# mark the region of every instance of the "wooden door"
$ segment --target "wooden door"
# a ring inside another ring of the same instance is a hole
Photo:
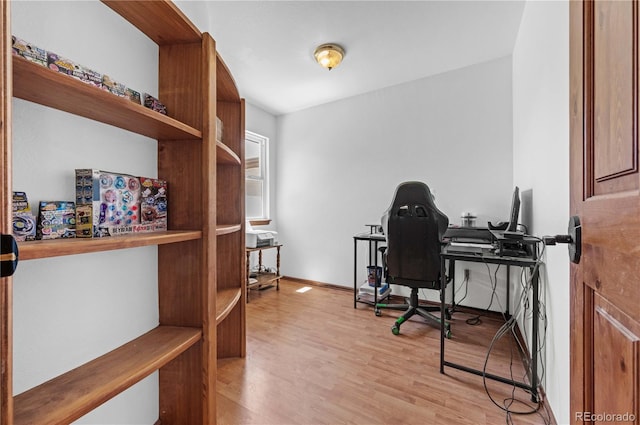
[[[571,344],[571,423],[639,423],[640,409],[640,177],[638,166],[638,17],[638,0],[594,1],[571,1],[570,8],[570,50],[571,212],[582,220],[583,255],[580,263],[571,267]]]

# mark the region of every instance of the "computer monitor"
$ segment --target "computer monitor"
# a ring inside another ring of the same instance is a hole
[[[519,188],[517,185],[514,189],[512,200],[508,226],[506,230],[509,231],[516,231],[518,223],[520,204]]]

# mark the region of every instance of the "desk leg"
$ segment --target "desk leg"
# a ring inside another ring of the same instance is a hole
[[[276,276],[280,276],[280,246],[277,246],[276,268]],[[279,290],[279,284],[280,280],[279,277],[276,281],[276,288],[278,292]]]
[[[250,290],[249,286],[250,272],[250,251],[247,251],[246,254],[246,302],[249,303],[249,294]]]
[[[377,275],[378,259],[377,250],[378,242],[374,240],[374,311],[375,313],[377,307],[376,307],[378,303],[378,296]],[[371,243],[370,246],[371,248]]]
[[[505,317],[510,318],[510,265],[506,265],[506,274],[507,272],[506,281],[506,308]]]
[[[450,314],[454,314],[456,306],[455,295],[455,260],[449,260],[449,277],[451,282],[452,290],[452,299],[450,309]],[[442,274],[445,275],[445,271],[443,268]],[[468,281],[467,284],[468,286]]]
[[[354,290],[353,294],[354,300],[354,309],[358,308],[357,307],[357,239],[354,238],[354,273],[353,286]]]
[[[532,342],[531,347],[532,347],[531,360],[532,361],[530,383],[531,381],[531,393],[532,391],[531,400],[534,402],[538,402],[537,384],[538,343],[539,321],[539,303],[538,290],[539,284],[538,273],[538,269],[534,267],[532,270],[533,271],[532,280],[533,302],[532,338]]]
[[[441,314],[440,331],[441,329],[440,342],[440,373],[444,375],[444,370],[445,330],[445,298],[446,286],[445,259],[441,257],[441,275],[440,294]]]

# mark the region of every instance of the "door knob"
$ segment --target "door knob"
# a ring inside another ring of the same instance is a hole
[[[581,224],[578,216],[573,216],[569,218],[568,233],[564,235],[546,236],[542,238],[545,245],[555,245],[558,243],[564,243],[568,244],[569,257],[572,262],[576,264],[580,263],[581,253]]]

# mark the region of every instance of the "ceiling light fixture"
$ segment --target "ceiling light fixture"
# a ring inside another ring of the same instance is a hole
[[[315,50],[314,55],[316,60],[320,65],[329,70],[339,65],[344,57],[345,53],[344,49],[340,46],[336,44],[330,43],[319,45]]]

